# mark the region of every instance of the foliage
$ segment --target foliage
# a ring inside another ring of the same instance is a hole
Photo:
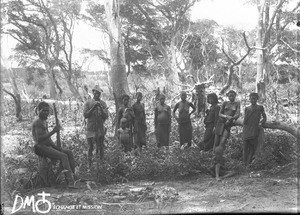
[[[268,132],[266,136],[266,139],[264,144],[262,148],[262,155],[255,159],[253,163],[251,165],[251,169],[256,170],[260,170],[265,169],[263,170],[271,169],[278,166],[282,166],[292,162],[296,160],[297,158],[296,149],[297,143],[295,140],[295,138],[290,135],[286,134],[282,132]]]
[[[6,6],[7,23],[10,24],[4,31],[17,41],[15,49],[14,48],[15,54],[13,57],[18,61],[19,65],[26,68],[31,74],[35,73],[39,74],[41,70],[54,79],[56,86],[62,94],[62,89],[57,82],[58,78],[63,77],[65,78],[70,89],[74,96],[78,98],[78,93],[76,90],[78,80],[81,76],[81,67],[75,62],[73,62],[73,32],[75,23],[78,18],[80,9],[80,1],[67,2],[58,0],[49,2],[28,0],[26,1],[15,0],[9,2]],[[55,66],[60,68],[63,76],[58,71],[54,71]],[[32,79],[34,78],[30,76],[28,80]]]
[[[213,153],[201,151],[198,147],[192,147],[184,149],[179,149],[179,142],[173,140],[168,150],[165,147],[158,149],[153,138],[148,133],[147,140],[148,140],[147,147],[143,149],[141,153],[137,151],[125,154],[114,137],[108,136],[105,140],[105,157],[102,162],[95,157],[91,172],[87,172],[87,146],[85,136],[78,128],[72,131],[65,131],[62,137],[63,147],[71,149],[74,154],[76,165],[76,173],[79,178],[95,181],[103,184],[107,184],[139,180],[164,180],[177,179],[191,176],[197,174],[207,174],[207,169],[212,166]],[[5,183],[6,191],[13,194],[22,191],[24,187],[31,188],[36,186],[37,162],[37,157],[32,150],[32,142],[30,139],[30,132],[28,132],[25,139],[19,139],[15,150],[3,156],[5,169],[3,179]],[[282,132],[272,132],[266,131],[266,140],[262,150],[261,156],[256,158],[249,168],[252,170],[262,170],[271,169],[295,161],[295,152],[296,142],[294,138]],[[228,141],[224,154],[227,168],[233,170],[238,174],[244,173],[245,169],[242,163],[242,139],[241,128],[235,127],[232,130],[232,134]],[[173,135],[172,139],[177,139]]]

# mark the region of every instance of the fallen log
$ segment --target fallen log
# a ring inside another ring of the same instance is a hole
[[[276,129],[285,131],[289,133],[294,136],[297,140],[298,142],[300,139],[300,127],[293,127],[285,123],[276,121],[268,121],[261,127],[269,129]],[[241,118],[239,118],[235,123],[236,126],[243,126],[243,119]]]

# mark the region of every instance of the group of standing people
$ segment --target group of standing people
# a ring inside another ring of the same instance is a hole
[[[224,166],[225,160],[223,156],[227,140],[230,135],[230,131],[235,122],[240,116],[240,103],[235,100],[236,96],[236,92],[232,90],[227,93],[228,101],[223,102],[221,106],[218,105],[218,99],[216,94],[212,93],[207,96],[207,101],[211,106],[207,111],[204,123],[206,128],[203,143],[205,152],[212,149],[215,155],[214,160],[214,165],[211,169],[212,174],[218,180],[222,177],[226,177],[226,175],[230,175],[232,173],[226,173]],[[257,105],[257,102],[259,97],[257,93],[250,93],[249,98],[251,105],[245,108],[244,120],[243,123],[243,162],[247,167],[253,160],[258,144],[259,133],[267,120],[263,105]]]
[[[215,156],[213,170],[214,176],[218,179],[223,176],[222,170],[224,163],[223,153],[225,149],[226,142],[230,134],[230,130],[234,123],[240,116],[240,103],[235,100],[237,93],[231,90],[227,94],[229,101],[225,101],[220,107],[218,104],[218,98],[216,94],[212,93],[207,96],[207,100],[210,106],[206,113],[204,123],[206,128],[203,141],[204,151],[213,150]],[[184,145],[191,146],[193,129],[191,121],[191,116],[196,110],[195,106],[190,102],[186,100],[188,95],[183,91],[180,93],[181,101],[175,104],[173,111],[171,111],[171,107],[165,104],[165,95],[161,94],[154,110],[154,123],[157,145],[159,147],[168,146],[171,128],[172,114],[178,123],[179,131],[180,146]],[[118,109],[116,118],[118,139],[119,143],[127,153],[134,148],[142,149],[146,144],[146,131],[147,129],[145,107],[142,101],[143,94],[139,92],[136,95],[137,100],[132,106],[128,103],[130,99],[129,95],[123,95],[122,99],[123,105]],[[50,108],[48,103],[41,101],[38,106],[38,117],[33,123],[32,132],[35,143],[35,154],[61,160],[63,166],[67,171],[66,176],[71,185],[74,181],[74,172],[75,167],[73,154],[67,150],[61,150],[57,148],[51,139],[52,135],[59,131],[60,127],[56,125],[50,133],[48,130],[47,119]],[[102,91],[97,84],[92,90],[94,97],[85,102],[83,110],[83,115],[87,122],[86,127],[86,136],[89,147],[88,154],[88,164],[91,168],[94,145],[96,145],[96,154],[100,159],[104,159],[104,139],[106,132],[104,124],[108,117],[108,108],[105,102],[100,99]],[[243,135],[244,140],[243,151],[243,160],[246,166],[252,161],[258,142],[259,129],[266,121],[266,115],[263,106],[257,105],[258,93],[250,93],[250,99],[251,105],[245,108]]]

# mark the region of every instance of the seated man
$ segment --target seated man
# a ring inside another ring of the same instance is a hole
[[[51,136],[60,130],[60,126],[56,125],[50,133],[48,130],[48,126],[47,119],[49,114],[50,108],[49,104],[43,101],[38,104],[37,112],[38,110],[38,118],[33,121],[32,128],[32,132],[33,138],[35,142],[34,149],[35,154],[57,160],[61,160],[64,170],[67,170],[65,174],[68,182],[69,187],[74,187],[74,177],[73,175],[75,171],[75,164],[73,155],[71,151],[63,149],[60,151],[54,143],[51,138]]]

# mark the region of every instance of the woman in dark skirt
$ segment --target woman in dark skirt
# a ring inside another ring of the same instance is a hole
[[[138,147],[141,151],[142,146],[146,146],[146,129],[147,131],[146,119],[145,108],[143,103],[141,103],[142,98],[142,94],[141,92],[137,92],[137,100],[133,105],[133,109],[135,117],[134,122],[134,139],[135,147]]]
[[[215,131],[214,150],[217,146],[221,145],[224,149],[227,140],[230,135],[230,131],[233,124],[239,117],[240,115],[240,102],[236,101],[235,100],[236,96],[236,92],[232,90],[230,90],[227,94],[229,101],[225,101],[221,106],[219,114],[219,118],[216,127]]]
[[[169,138],[171,127],[171,110],[170,106],[166,105],[165,102],[165,97],[162,93],[159,97],[159,102],[155,108],[154,113],[154,119],[155,129],[157,144],[158,147],[167,146],[169,146]]]
[[[206,112],[206,115],[204,120],[205,128],[204,138],[203,143],[204,151],[208,151],[212,149],[214,145],[215,129],[219,116],[220,107],[218,104],[218,99],[216,94],[214,93],[212,93],[207,95],[207,102],[212,105],[210,107]]]
[[[187,96],[186,92],[182,91],[180,97],[181,95],[181,101],[176,104],[173,110],[173,115],[174,117],[177,121],[179,125],[179,129],[180,145],[181,146],[186,143],[188,143],[188,147],[192,146],[191,145],[193,128],[192,126],[190,117],[192,113],[194,113],[196,110],[195,106],[190,102],[186,101]],[[176,115],[177,108],[179,113],[178,118]],[[191,113],[190,111],[190,106],[192,109]]]

